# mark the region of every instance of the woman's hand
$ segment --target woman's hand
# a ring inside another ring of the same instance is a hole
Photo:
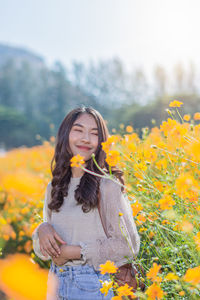
[[[60,253],[60,245],[57,244],[57,242],[62,245],[66,245],[66,242],[62,240],[62,239],[55,230],[52,225],[47,222],[44,222],[39,226],[38,231],[39,241],[40,245],[40,249],[43,255],[46,256],[48,255],[52,257],[58,257]]]
[[[60,248],[60,255],[57,257],[52,258],[53,261],[56,265],[61,266],[65,264],[65,263],[69,258],[67,256],[67,247],[69,246],[65,245],[61,245]]]

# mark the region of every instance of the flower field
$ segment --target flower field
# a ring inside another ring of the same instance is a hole
[[[141,299],[200,299],[200,203],[199,199],[200,183],[200,113],[195,113],[193,117],[189,115],[181,116],[178,109],[183,104],[176,100],[171,102],[168,110],[169,118],[158,127],[144,129],[142,137],[139,137],[132,127],[120,125],[120,134],[112,135],[102,146],[107,155],[107,161],[110,166],[116,165],[124,171],[125,175],[126,191],[131,204],[134,219],[141,237],[141,246],[137,261],[142,264],[146,274],[144,280],[146,287],[145,294],[138,291],[134,294],[128,286],[121,288],[116,287],[117,295],[112,300],[123,299],[127,296],[137,296]],[[0,271],[0,289],[8,295],[8,299],[19,299],[23,300],[34,299],[28,296],[28,288],[25,292],[26,282],[30,280],[37,286],[38,278],[27,274],[37,272],[44,272],[38,266],[44,269],[49,268],[49,262],[44,262],[35,256],[32,247],[31,235],[36,226],[42,221],[42,212],[44,192],[48,183],[51,179],[50,164],[54,149],[54,137],[49,141],[44,142],[42,146],[28,148],[15,149],[7,153],[5,157],[0,157],[0,246],[1,250]],[[19,253],[24,254],[31,258],[32,268],[26,260],[16,256],[12,266],[17,265],[17,258],[22,260],[20,271],[22,282],[18,282],[18,287],[8,274],[10,261]],[[108,282],[102,283],[102,293],[106,293],[115,283]],[[33,298],[36,299],[44,299],[44,290]],[[105,272],[111,272],[109,263],[102,266]],[[41,273],[41,280],[47,280],[47,276]],[[28,268],[29,272],[23,272],[23,267]]]

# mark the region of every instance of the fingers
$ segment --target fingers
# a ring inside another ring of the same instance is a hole
[[[56,239],[52,239],[50,240],[49,240],[52,246],[52,252],[53,250],[55,257],[56,255],[59,256],[60,254],[60,249],[58,245],[55,240]]]
[[[42,246],[40,246],[40,250],[43,256],[47,257],[49,255],[46,251]]]
[[[49,241],[45,241],[47,242],[39,248],[41,248],[41,252],[45,254],[42,255],[46,255],[46,252],[49,256],[54,257],[58,257],[59,255],[55,250],[52,245],[50,240],[47,240]]]
[[[61,238],[57,233],[56,231],[54,234],[54,237],[62,244],[66,244],[66,242],[61,239]]]

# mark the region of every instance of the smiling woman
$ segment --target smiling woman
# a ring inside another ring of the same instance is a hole
[[[76,121],[73,125],[69,135],[69,145],[72,152],[73,156],[79,154],[83,156],[85,161],[87,161],[91,158],[91,154],[96,152],[98,145],[98,130],[96,122],[93,116],[86,113],[83,113],[78,117]],[[73,168],[72,173],[73,177],[78,177],[78,176],[83,174],[83,170],[81,169]]]
[[[102,148],[102,143],[105,143],[109,135],[107,127],[100,113],[93,109],[84,107],[75,109],[68,114],[61,124],[57,134],[55,152],[51,166],[53,178],[46,188],[43,216],[44,222],[38,226],[33,234],[33,245],[35,253],[43,260],[52,259],[50,273],[55,273],[59,281],[56,299],[80,300],[84,299],[91,300],[105,299],[109,300],[114,296],[112,288],[105,297],[100,293],[101,283],[109,279],[109,275],[100,273],[100,264],[104,264],[108,260],[112,260],[117,267],[127,263],[127,258],[132,259],[139,253],[140,239],[132,215],[130,204],[119,184],[109,179],[99,177],[84,171],[79,167],[72,167],[70,161],[73,156],[78,155],[84,158],[84,166],[94,173],[103,175],[93,161],[92,156],[93,152],[98,165],[109,175],[109,166],[106,161],[106,155]],[[115,179],[124,184],[122,171],[112,165],[111,169]],[[119,219],[119,215],[127,234],[125,238],[118,225]],[[104,231],[98,209],[99,200],[101,204],[101,213],[107,234]]]

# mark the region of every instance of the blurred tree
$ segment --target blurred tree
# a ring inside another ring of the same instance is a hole
[[[35,136],[37,133],[37,129],[34,123],[32,122],[22,114],[13,109],[2,106],[0,106],[0,129],[1,127],[0,134],[0,147],[3,148],[7,150],[12,148],[13,147],[19,147],[23,145],[30,146],[32,146],[37,143]]]
[[[158,64],[155,68],[154,72],[155,80],[155,87],[156,91],[155,92],[158,97],[160,97],[165,94],[166,94],[167,82],[168,80],[166,72],[163,66],[159,65]]]
[[[175,92],[180,93],[182,93],[183,92],[185,88],[184,84],[185,78],[185,71],[183,66],[181,62],[180,62],[176,64],[174,68],[175,85]]]
[[[191,94],[195,94],[197,92],[196,83],[195,84],[196,78],[196,69],[195,64],[191,61],[189,64],[189,68],[187,82],[187,88],[189,93]]]

